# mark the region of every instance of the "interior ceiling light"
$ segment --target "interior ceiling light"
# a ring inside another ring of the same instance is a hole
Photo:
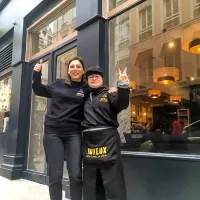
[[[195,54],[200,54],[200,23],[196,24],[194,24],[185,28],[184,29],[182,33],[182,49],[187,52],[189,52]]]
[[[171,103],[178,104],[181,100],[181,96],[170,96],[170,101]]]
[[[158,68],[153,71],[153,76],[154,82],[158,82],[157,83],[168,85],[167,84],[175,83],[174,82],[179,80],[179,69],[175,67],[160,67],[162,68]]]
[[[149,97],[154,98],[152,99],[156,99],[160,97],[161,95],[161,91],[156,89],[152,89],[148,91]]]
[[[193,40],[189,43],[189,52],[195,54],[200,54],[200,38],[197,38]]]
[[[174,43],[172,42],[170,42],[169,45],[170,48],[174,47]]]
[[[130,91],[136,90],[135,89],[136,85],[134,81],[130,81]]]

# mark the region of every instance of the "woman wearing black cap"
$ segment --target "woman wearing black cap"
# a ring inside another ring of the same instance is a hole
[[[84,119],[82,123],[83,129],[83,194],[84,200],[94,200],[98,199],[102,200],[106,199],[113,200],[126,200],[126,193],[120,147],[120,137],[117,128],[119,125],[117,121],[117,117],[118,113],[127,108],[129,104],[129,81],[126,72],[126,68],[122,73],[120,69],[119,71],[118,91],[109,95],[108,88],[103,85],[103,72],[99,65],[88,69],[86,73],[87,81],[91,92],[84,105]],[[103,182],[105,192],[105,196],[97,194],[96,192],[99,188],[96,184],[100,174],[101,175]]]
[[[44,125],[45,125],[43,142],[44,146],[49,174],[49,191],[51,200],[62,200],[62,183],[63,173],[64,157],[67,157],[67,166],[70,182],[70,188],[71,200],[82,200],[82,171],[81,148],[81,122],[83,119],[83,108],[86,96],[87,96],[87,89],[84,85],[83,77],[84,71],[84,64],[82,58],[76,57],[69,61],[67,66],[68,78],[64,79],[59,79],[49,85],[44,85],[41,83],[41,79],[42,59],[39,64],[35,64],[33,75],[33,82],[32,87],[35,94],[44,97],[51,98],[50,107],[46,115]]]

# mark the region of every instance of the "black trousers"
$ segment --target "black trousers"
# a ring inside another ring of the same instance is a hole
[[[127,199],[126,192],[123,167],[120,155],[117,159],[116,163],[109,163],[98,165],[89,164],[85,162],[84,161],[83,168],[83,196],[84,200],[125,200]]]
[[[51,200],[62,200],[62,183],[63,173],[64,159],[66,156],[67,162],[67,168],[69,176],[70,184],[70,190],[71,200],[82,200],[82,167],[81,144],[82,139],[80,132],[74,132],[61,135],[63,134],[44,134],[43,142],[44,144],[44,148],[46,156],[47,164],[49,175],[49,191]]]

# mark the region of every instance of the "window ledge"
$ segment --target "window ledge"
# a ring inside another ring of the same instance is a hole
[[[182,160],[199,161],[200,159],[200,155],[194,155],[178,154],[172,154],[160,153],[156,153],[140,152],[123,151],[122,150],[122,155],[125,156],[139,157],[148,158],[152,158],[165,159],[178,160]]]

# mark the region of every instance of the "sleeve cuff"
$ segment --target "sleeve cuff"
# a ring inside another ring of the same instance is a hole
[[[117,83],[117,87],[122,88],[129,88],[130,87],[129,82],[129,80],[125,82],[118,80]]]

